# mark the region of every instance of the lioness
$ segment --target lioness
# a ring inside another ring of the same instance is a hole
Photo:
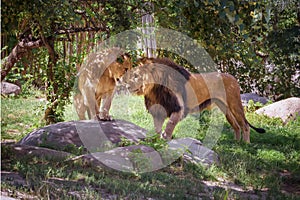
[[[122,54],[120,57],[121,50],[117,48],[114,48],[106,51],[101,55],[96,54],[91,56],[90,60],[94,60],[87,63],[83,69],[79,72],[78,79],[78,93],[74,97],[74,104],[78,115],[80,120],[84,120],[86,111],[87,111],[89,119],[107,120],[111,120],[111,117],[109,116],[109,112],[117,80],[128,70],[132,68],[132,64],[130,56],[127,54]]]
[[[185,117],[189,113],[201,111],[213,103],[217,105],[225,115],[228,121],[234,129],[235,135],[235,139],[239,141],[241,138],[240,130],[243,132],[243,141],[250,143],[250,131],[249,126],[261,134],[266,130],[254,127],[246,120],[240,97],[240,90],[238,82],[232,75],[228,74],[215,72],[199,74],[191,73],[184,68],[166,58],[143,58],[140,62],[140,67],[134,68],[126,73],[121,79],[121,84],[126,86],[130,92],[140,95],[144,95],[145,104],[147,109],[153,117],[156,132],[162,134],[162,126],[166,118],[169,117],[163,136],[165,138],[169,140],[172,138],[172,133],[177,123]]]

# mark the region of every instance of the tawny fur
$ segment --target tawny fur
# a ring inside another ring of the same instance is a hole
[[[77,113],[80,120],[85,120],[85,114],[87,111],[89,119],[107,120],[111,120],[109,113],[110,108],[114,93],[117,80],[128,70],[132,68],[131,58],[126,54],[121,55],[122,63],[116,60],[118,53],[110,51],[104,56],[109,57],[111,52],[111,58],[104,60],[112,64],[107,67],[103,66],[98,68],[94,67],[89,67],[79,74],[78,81],[78,87],[79,91],[74,97],[74,102]],[[93,63],[89,64],[93,66]]]
[[[135,68],[125,74],[121,81],[126,84],[129,91],[145,97],[145,104],[147,109],[153,117],[156,133],[162,133],[162,126],[166,118],[169,117],[164,134],[165,139],[171,139],[173,131],[177,123],[185,117],[189,113],[201,111],[213,103],[217,105],[224,114],[226,118],[233,128],[235,133],[235,140],[241,140],[241,130],[243,134],[243,141],[250,142],[250,126],[258,132],[264,132],[264,130],[254,127],[246,120],[240,97],[240,88],[238,82],[233,76],[229,74],[213,72],[200,74],[192,73],[168,59],[164,58],[149,59],[143,58],[140,62],[140,67]]]

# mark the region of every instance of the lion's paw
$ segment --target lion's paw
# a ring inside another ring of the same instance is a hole
[[[96,114],[97,120],[102,121],[112,121],[113,119],[110,115],[103,113],[99,113],[97,116]]]
[[[162,138],[168,141],[172,140],[172,136],[170,137],[169,138],[165,132],[164,131],[161,135]]]

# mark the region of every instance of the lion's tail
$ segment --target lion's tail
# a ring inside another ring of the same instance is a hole
[[[248,122],[249,126],[257,132],[260,133],[265,133],[266,132],[265,129],[261,128],[257,128],[252,125]]]

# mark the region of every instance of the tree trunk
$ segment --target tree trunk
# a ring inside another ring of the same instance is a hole
[[[4,79],[13,67],[15,64],[17,62],[27,53],[32,50],[32,49],[41,47],[44,45],[41,39],[34,41],[29,41],[29,39],[27,38],[25,38],[16,45],[8,56],[8,57],[5,58],[1,69],[1,81]]]
[[[145,55],[145,57],[151,58],[155,58],[156,56],[156,42],[154,29],[153,27],[155,26],[154,21],[154,15],[145,11],[143,12],[147,12],[142,16],[142,24],[143,42],[143,47]],[[149,10],[153,10],[153,5],[151,2],[147,2],[143,5],[146,7],[149,7]]]
[[[55,80],[55,74],[54,69],[56,65],[57,61],[57,55],[54,48],[54,38],[49,38],[51,39],[44,39],[44,42],[47,49],[48,50],[49,58],[47,69],[47,75],[48,79],[47,86],[47,100],[49,104],[45,112],[44,119],[45,119],[47,124],[57,123],[56,109],[58,105],[58,85],[56,81]],[[51,88],[51,90],[48,89]]]

